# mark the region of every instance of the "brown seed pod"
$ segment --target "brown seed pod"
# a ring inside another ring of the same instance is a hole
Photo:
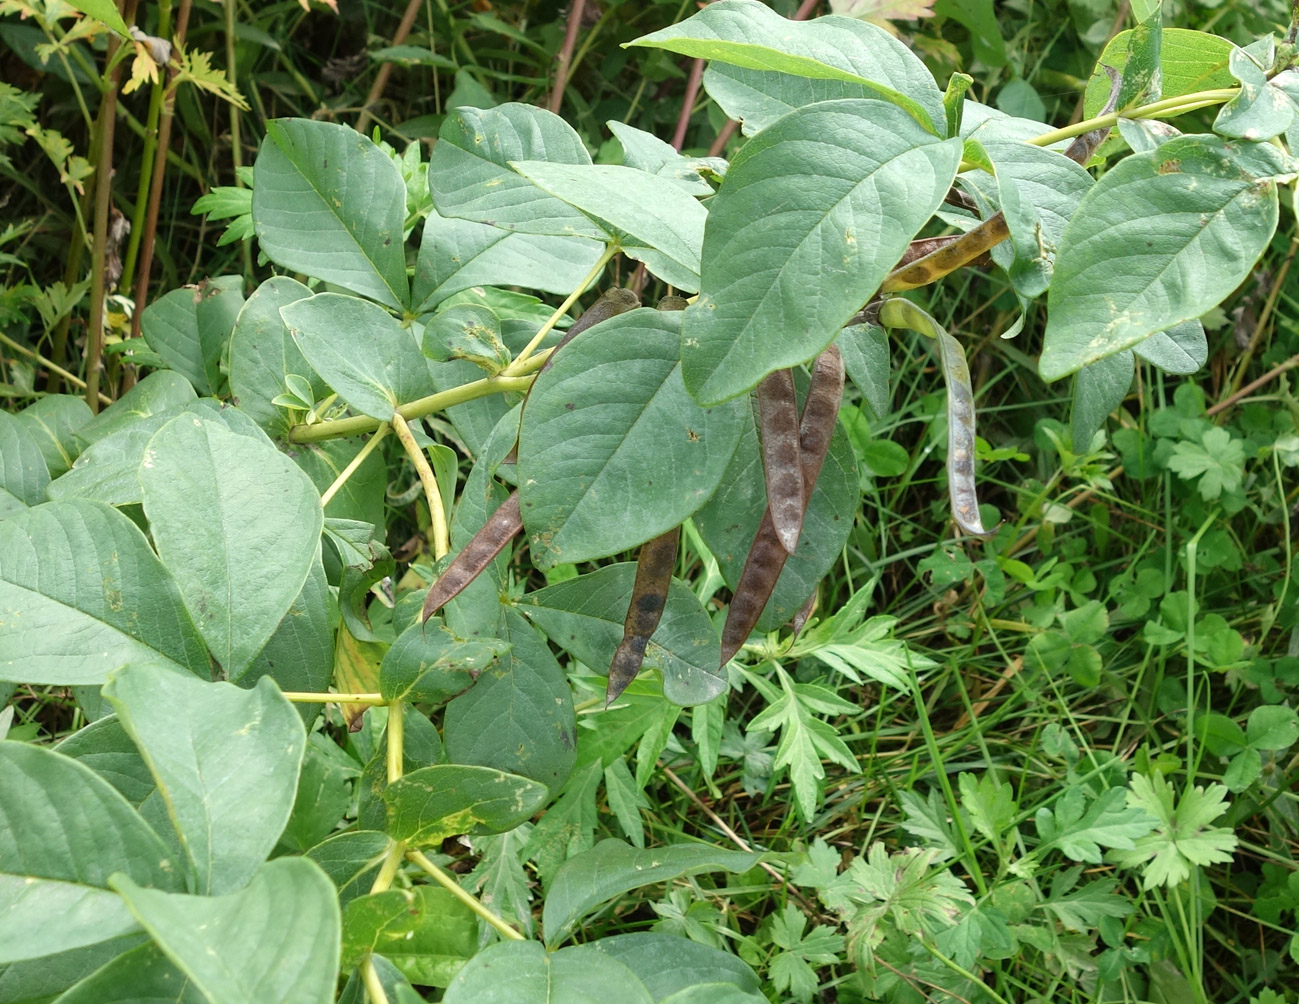
[[[680,311],[685,310],[688,305],[688,300],[684,297],[673,294],[662,296],[656,305],[656,310],[669,311]]]
[[[633,590],[624,624],[624,636],[611,661],[608,677],[605,706],[609,707],[635,678],[641,667],[647,644],[659,624],[666,602],[679,544],[680,526],[644,543],[639,553]]]
[[[476,578],[522,528],[518,491],[514,491],[509,495],[433,584],[427,595],[422,608],[421,621],[426,622],[429,617],[463,590]]]
[[[792,370],[784,369],[771,373],[759,384],[758,393],[762,455],[768,504],[776,534],[785,550],[791,554],[796,550],[801,531],[804,505],[804,490],[800,459],[798,406]]]
[[[789,555],[780,542],[768,507],[756,534],[735,589],[722,632],[721,663],[723,667],[741,648],[756,624],[774,589]],[[817,358],[799,426],[800,460],[804,489],[803,507],[805,512],[832,440],[844,386],[844,370],[841,355],[837,347],[832,345]]]
[[[629,289],[615,287],[608,290],[578,318],[562,336],[542,367],[542,371],[549,369],[558,352],[577,335],[598,323],[638,307],[642,304],[637,293]]]
[[[1063,154],[1081,165],[1085,165],[1111,131],[1109,127],[1093,130],[1076,137]],[[1104,115],[1114,112],[1121,91],[1122,77],[1110,66],[1101,64],[1106,73],[1110,76],[1111,88],[1106,103],[1099,114]]]

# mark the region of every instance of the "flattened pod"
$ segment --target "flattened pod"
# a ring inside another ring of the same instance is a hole
[[[902,297],[887,300],[880,306],[878,315],[881,325],[892,328],[909,328],[937,340],[939,351],[939,359],[947,387],[949,496],[954,519],[961,530],[975,536],[988,537],[995,533],[983,527],[978,506],[975,477],[975,414],[973,390],[963,347],[925,311]]]
[[[426,622],[429,617],[469,585],[522,529],[518,492],[514,491],[504,501],[433,584],[425,598],[420,621]]]
[[[774,589],[789,554],[780,543],[768,507],[756,534],[735,589],[722,634],[721,663],[723,667],[740,649],[760,617]],[[832,345],[817,358],[800,422],[800,457],[804,488],[803,506],[805,510],[824,462],[833,434],[844,387],[844,368],[838,348]]]
[[[975,419],[974,396],[965,354],[962,345],[943,329],[939,327],[936,332],[940,361],[947,385],[948,438],[948,476],[950,501],[954,519],[962,531],[975,536],[990,537],[996,531],[983,528],[977,499],[975,475]]]
[[[561,338],[542,367],[543,371],[549,368],[557,353],[577,335],[598,323],[640,306],[640,298],[633,290],[615,287],[608,290],[577,319]]]
[[[657,628],[665,606],[679,545],[680,526],[643,544],[639,553],[633,590],[624,626],[624,636],[610,664],[605,706],[609,707],[634,679],[640,670],[648,642]]]
[[[769,374],[758,387],[762,454],[769,511],[775,531],[784,549],[791,554],[796,550],[802,526],[804,503],[804,488],[800,457],[798,408],[792,370],[784,369]]]

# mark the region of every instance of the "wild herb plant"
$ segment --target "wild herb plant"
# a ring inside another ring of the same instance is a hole
[[[1293,772],[1295,660],[1279,643],[1296,625],[1286,472],[1299,464],[1293,399],[1216,424],[1246,387],[1212,406],[1187,382],[1210,355],[1206,326],[1270,245],[1295,168],[1295,33],[1242,46],[1206,32],[1164,28],[1157,8],[1105,46],[1078,123],[1059,129],[970,100],[965,74],[945,86],[887,30],[841,16],[795,23],[754,0],[721,0],[632,47],[708,61],[701,85],[745,136],[733,157],[688,156],[651,134],[614,121],[623,163],[598,163],[565,118],[524,102],[449,110],[428,162],[338,123],[294,117],[270,122],[250,175],[201,204],[279,270],[247,296],[237,274],[159,296],[139,316],[148,374],[99,414],[61,394],[0,417],[0,678],[26,688],[70,688],[85,724],[56,745],[0,743],[0,1000],[393,1001],[518,1002],[620,995],[628,1001],[899,1000],[1282,1000],[1297,955]],[[1045,303],[1040,377],[1070,380],[1069,424],[1033,415],[1036,476],[1001,474],[1030,456],[977,436],[978,391],[940,288],[991,264],[1020,318]],[[1234,864],[1244,850],[1267,864],[1246,871],[1263,946],[1241,974],[1210,971],[1206,918],[1237,905]],[[908,555],[860,514],[889,511],[889,476],[911,481],[932,450],[944,454],[948,500],[905,522],[926,544]],[[763,832],[703,801],[725,783],[780,807]],[[1164,520],[1158,547],[1128,541],[1102,588],[1115,513]],[[890,611],[880,597],[898,566],[933,590]],[[996,672],[981,695],[946,650],[951,640]],[[1233,626],[1211,600],[1244,589],[1263,613]],[[1161,515],[1115,491],[1121,468],[1133,485],[1159,480]],[[881,434],[909,414],[923,428],[914,457]],[[674,823],[649,797],[669,784],[686,799]],[[1173,121],[1216,107],[1212,131],[1181,133]],[[1249,508],[1262,529],[1247,542],[1232,517]],[[1267,562],[1267,586],[1250,585],[1245,562]],[[568,312],[593,289],[605,290],[574,322]],[[961,536],[935,544],[950,517]]]

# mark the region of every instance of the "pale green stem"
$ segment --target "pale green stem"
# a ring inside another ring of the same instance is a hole
[[[516,377],[525,372],[523,367],[555,325],[567,312],[580,296],[600,275],[609,262],[619,249],[616,244],[609,244],[588,274],[556,310],[528,344],[519,354],[501,373],[501,377]]]
[[[1239,93],[1239,88],[1221,88],[1192,93],[1165,99],[1127,111],[1110,113],[1089,119],[1046,133],[1028,141],[1031,145],[1045,146],[1101,128],[1110,128],[1116,125],[1121,118],[1133,119],[1175,116],[1228,101]]]
[[[435,559],[441,559],[449,550],[449,534],[446,513],[435,474],[405,419],[395,410],[392,420],[392,425],[406,452],[415,467],[425,494],[430,517],[434,554]]]
[[[50,370],[80,389],[85,389],[86,383],[79,377],[45,358],[33,350],[14,341],[0,332],[0,342],[29,357],[43,368]],[[113,399],[107,395],[99,393],[99,399],[104,405],[113,404]]]
[[[416,864],[430,876],[504,937],[510,940],[521,941],[527,940],[524,936],[491,911],[476,898],[462,888],[455,880],[420,851],[412,850],[407,853],[406,858]]]
[[[349,693],[283,692],[283,696],[293,703],[328,703],[351,704],[364,704],[372,706],[380,706],[388,703],[388,699],[377,693]]]
[[[343,486],[387,434],[391,427],[387,423],[383,423],[378,428],[373,436],[368,440],[357,454],[340,473],[335,480],[322,495],[321,500],[322,509],[327,506],[334,496]]]
[[[361,973],[366,992],[372,1004],[388,1004],[387,997],[371,958],[367,956],[361,967]]]
[[[515,391],[525,391],[531,386],[532,376],[505,377],[497,375],[468,383],[400,406],[396,411],[407,420],[421,418],[452,406],[494,394]],[[290,442],[306,443],[372,432],[384,423],[365,415],[298,426],[289,431]],[[525,369],[530,373],[542,367],[546,356],[538,354]]]

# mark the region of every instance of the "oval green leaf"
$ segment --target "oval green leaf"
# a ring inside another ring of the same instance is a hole
[[[306,741],[305,729],[300,717],[271,681],[263,681],[250,691],[225,683],[209,683],[154,667],[131,667],[116,675],[103,690],[154,775],[203,894],[220,894],[240,888],[252,877],[274,846],[291,812]]]
[[[268,258],[282,267],[322,279],[371,298],[398,310],[409,304],[403,234],[406,206],[406,187],[396,164],[366,137],[348,126],[306,119],[285,119],[267,122],[267,132],[255,164],[256,183],[253,193],[253,219],[259,245]]]
[[[529,105],[510,103],[492,109],[456,108],[444,120],[429,163],[429,187],[436,210],[444,216],[457,217],[525,233],[604,239],[603,231],[578,210],[543,191],[508,166],[513,161],[535,160],[589,166],[591,159],[579,135],[558,115]]]
[[[445,712],[444,735],[448,759],[452,762],[495,768],[545,784],[553,798],[568,778],[576,759],[576,723],[571,690],[564,672],[537,631],[512,608],[505,609],[502,636],[511,646],[509,652],[487,669],[469,691],[451,701]]]
[[[333,885],[319,867],[307,859],[288,857],[266,863],[245,888],[229,895],[210,897],[176,895],[144,888],[120,875],[112,883],[163,952],[191,981],[209,1004],[333,1004],[341,943],[341,918]]]
[[[286,391],[286,377],[291,374],[303,377],[317,398],[323,398],[328,391],[327,385],[309,365],[289,333],[278,308],[313,296],[306,286],[287,276],[275,276],[262,283],[242,306],[230,340],[229,363],[230,388],[239,409],[247,414],[273,437],[287,434],[289,423],[286,411],[271,402]]]
[[[468,962],[455,977],[443,998],[444,1004],[607,1004],[613,994],[619,1004],[654,1004],[644,985],[626,967],[615,959],[594,954],[565,951],[549,953],[536,941],[508,941],[491,945]]]
[[[145,537],[130,519],[108,506],[82,499],[44,504],[0,521],[0,679],[50,685],[99,685],[112,669],[135,662],[171,664],[205,676],[209,673],[209,657],[184,606],[177,585],[154,554]]]
[[[881,100],[849,99],[818,103],[788,114],[742,147],[710,205],[703,250],[702,290],[697,302],[685,312],[681,354],[686,385],[696,400],[711,405],[746,392],[772,371],[806,361],[825,348],[875,290],[940,203],[955,176],[963,152],[960,139],[938,140],[897,107]]]
[[[635,579],[636,563],[626,562],[603,567],[596,571],[525,594],[519,601],[519,609],[563,649],[596,672],[605,673],[623,636],[625,618]],[[685,706],[701,704],[714,699],[726,689],[726,677],[719,668],[720,652],[716,629],[696,596],[683,582],[672,581],[661,620],[645,650],[644,668],[657,669],[663,674],[663,694],[670,702]]]
[[[415,335],[390,314],[374,304],[343,294],[323,293],[282,306],[280,314],[307,362],[353,409],[381,421],[389,421],[397,406],[433,393],[433,385]]]
[[[202,637],[230,679],[240,676],[274,632],[300,591],[317,559],[323,518],[319,496],[309,478],[267,440],[234,433],[220,421],[186,414],[166,424],[150,441],[139,471],[144,507],[159,555],[171,571]]]
[[[435,844],[448,837],[460,834],[500,833],[512,829],[532,816],[547,800],[548,790],[545,785],[527,778],[486,767],[451,764],[439,764],[412,771],[386,787],[382,797],[387,806],[388,833],[392,838],[421,846]]]
[[[1039,367],[1044,380],[1057,380],[1094,361],[1136,345],[1150,335],[1200,316],[1227,296],[1245,278],[1269,242],[1279,217],[1275,177],[1288,169],[1281,152],[1266,144],[1243,144],[1209,136],[1188,136],[1169,141],[1150,153],[1130,155],[1102,177],[1082,201],[1063,236],[1048,297],[1049,315]]]
[[[702,409],[685,391],[678,358],[681,313],[642,308],[616,316],[580,334],[556,356],[553,366],[538,376],[525,407],[520,437],[518,467],[522,516],[536,567],[543,569],[625,551],[678,525],[712,496],[735,449],[745,417],[742,403]]]

